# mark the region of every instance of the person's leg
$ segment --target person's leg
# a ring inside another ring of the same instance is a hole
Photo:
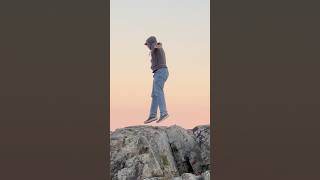
[[[149,117],[156,117],[157,115],[158,103],[158,99],[156,95],[158,90],[157,91],[157,86],[156,82],[157,83],[155,78],[154,76],[153,82],[152,91],[151,95],[152,99],[150,110]]]
[[[159,96],[158,100],[159,98],[159,102],[160,116],[162,116],[168,114],[167,112],[165,99],[163,91]]]
[[[168,77],[168,72],[167,68],[163,68],[159,73],[160,73],[159,84],[159,92],[158,101],[160,112],[160,117],[168,114],[166,106],[166,104],[164,92],[164,85]]]
[[[161,79],[159,91],[158,101],[160,112],[160,117],[166,114],[167,114],[166,105],[164,94],[163,88],[164,86],[165,81],[162,77]]]
[[[163,115],[167,114],[166,103],[163,89],[164,87],[165,81],[167,80],[168,76],[168,72],[167,68],[162,68],[164,69],[159,69],[154,75],[152,91],[151,95],[152,99],[150,111],[150,116],[155,117],[155,115],[156,117],[158,106],[160,110],[160,116]]]
[[[157,110],[159,105],[158,102],[159,102],[158,100],[158,96],[159,92],[158,94],[159,89],[157,83],[158,85],[157,78],[155,78],[155,73],[154,76],[152,77],[154,77],[153,81],[151,97],[152,97],[151,105],[150,109],[149,116],[144,122],[145,124],[150,123],[156,120],[157,120]]]

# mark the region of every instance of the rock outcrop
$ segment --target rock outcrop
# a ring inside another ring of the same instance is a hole
[[[205,180],[210,179],[210,129],[209,125],[197,126],[191,130],[187,130],[175,125],[170,127],[158,126],[132,126],[115,130],[110,134],[111,176],[111,180]]]

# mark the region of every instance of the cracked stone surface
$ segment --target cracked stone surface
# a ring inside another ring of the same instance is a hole
[[[203,125],[195,127],[190,131],[176,125],[168,127],[162,126],[151,126],[143,125],[141,126],[132,126],[114,130],[116,131],[111,132],[110,141],[111,175],[111,180],[195,180],[205,180],[210,179],[210,173],[209,169],[210,165],[210,129],[209,125]]]

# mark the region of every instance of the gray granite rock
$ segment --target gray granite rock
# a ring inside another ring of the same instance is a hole
[[[207,170],[210,169],[210,126],[208,125],[203,125],[201,126],[197,126],[194,128],[193,129],[193,133],[200,147],[201,151],[202,165],[203,170]]]
[[[200,175],[203,177],[203,180],[210,180],[210,171],[208,171],[210,170],[206,171]]]
[[[172,155],[170,146],[168,142],[168,138],[164,128],[159,127],[143,126],[134,126],[121,129],[118,129],[112,133],[111,138],[111,168],[112,180],[116,179],[123,180],[134,178],[139,179],[155,177],[173,177],[178,175],[174,159]]]
[[[202,166],[201,150],[199,145],[196,140],[196,139],[192,132],[190,132],[178,126],[174,125],[167,128],[166,131],[169,139],[169,143],[180,175],[181,174],[190,172],[193,173],[198,173],[202,172],[202,169],[201,164]]]
[[[184,180],[203,179],[207,169],[206,169],[209,162],[208,158],[210,157],[210,144],[207,143],[209,131],[209,126],[198,126],[191,130],[187,130],[175,125],[170,127],[158,126],[132,126],[114,130],[116,131],[111,132],[110,139],[111,177],[112,180],[168,180],[179,179]]]
[[[183,173],[185,174],[181,174],[183,175],[179,177],[176,177],[172,180],[203,180],[203,177],[200,175],[196,175],[189,173]]]

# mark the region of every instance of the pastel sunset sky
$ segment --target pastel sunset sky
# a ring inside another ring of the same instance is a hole
[[[111,22],[110,26],[111,30],[110,54],[111,58],[110,67],[110,128],[112,131],[119,128],[135,125],[143,125],[143,121],[147,118],[150,109],[152,84],[153,79],[152,75],[149,51],[143,44],[148,37],[152,35],[156,36],[159,42],[162,42],[166,54],[169,77],[164,88],[168,112],[170,117],[159,124],[154,122],[148,125],[155,125],[168,126],[176,124],[185,128],[192,128],[197,125],[206,124],[210,124],[210,0],[111,0]]]

